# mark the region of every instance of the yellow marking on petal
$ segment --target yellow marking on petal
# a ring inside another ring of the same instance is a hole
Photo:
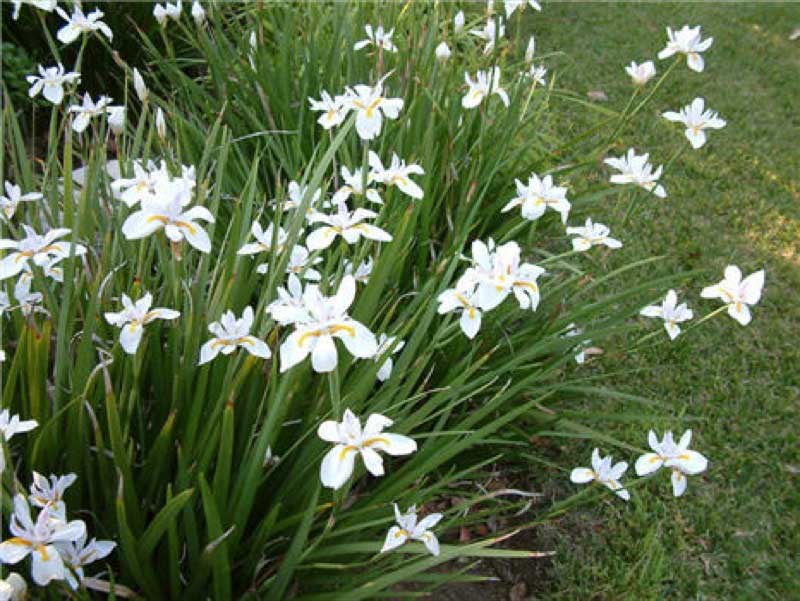
[[[214,348],[218,346],[235,346],[239,344],[247,344],[254,345],[255,342],[252,336],[246,336],[233,339],[228,339],[218,338],[214,339],[211,346]]]
[[[366,108],[366,114],[368,118],[372,118],[375,110],[377,109],[384,99],[383,97],[378,97],[369,104]]]
[[[301,335],[298,341],[298,347],[302,347],[306,339],[320,336],[323,333],[319,330],[311,330],[313,331],[306,332]]]
[[[35,550],[40,554],[42,561],[46,562],[49,561],[49,555],[47,551],[46,546],[42,544],[38,544],[37,546],[36,544]]]
[[[349,326],[339,324],[341,325],[335,325],[328,328],[328,333],[332,335],[340,331],[346,332],[349,336],[353,337],[356,335],[354,327]]]
[[[395,533],[395,538],[399,538],[403,536],[409,537],[409,533],[404,529],[398,529]]]
[[[192,236],[196,233],[197,229],[192,223],[184,221],[173,221],[164,216],[160,215],[154,215],[147,217],[146,221],[149,223],[156,221],[160,222],[164,225],[171,224],[179,228],[187,229]]]
[[[357,335],[353,327],[341,324],[337,324],[323,329],[315,330],[303,333],[298,341],[298,345],[300,348],[308,337],[318,337],[322,335],[334,335],[339,332],[343,331],[353,338]]]
[[[363,444],[364,447],[368,447],[375,444],[382,443],[388,446],[391,445],[390,441],[384,437],[376,436],[378,437],[372,437],[364,441]]]
[[[358,450],[358,447],[357,447],[353,445],[345,445],[347,446],[343,447],[339,454],[339,460],[342,461],[346,458],[348,452],[354,452]]]
[[[465,307],[469,307],[471,303],[462,295],[456,291],[455,295],[458,301]]]
[[[522,287],[530,289],[530,291],[534,293],[538,291],[538,287],[534,283],[521,281],[517,281],[513,282],[513,287]]]
[[[20,537],[13,537],[5,541],[7,543],[20,546],[25,546],[32,547],[33,545],[31,542]]]
[[[651,463],[655,463],[664,459],[660,456],[656,455],[656,456],[650,458],[649,461]]]

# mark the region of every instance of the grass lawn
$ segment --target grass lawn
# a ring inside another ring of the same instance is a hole
[[[643,4],[547,4],[542,13],[527,14],[527,26],[537,35],[537,53],[559,52],[547,61],[560,86],[582,94],[600,89],[609,97],[606,106],[621,111],[632,88],[623,67],[632,60],[654,59],[660,73],[668,63],[655,60],[666,40],[665,26],[700,25],[716,41],[706,55],[706,71],[698,74],[681,67],[629,129],[618,136],[617,155],[631,146],[650,153],[654,164],[665,163],[684,140],[681,127],[660,118],[660,111],[677,110],[699,95],[729,123],[725,129],[711,132],[710,143],[699,151],[685,151],[663,177],[669,198],[643,200],[623,227],[626,198],[595,207],[591,213],[624,240],[628,258],[667,254],[668,258],[654,268],[665,273],[711,268],[678,292],[700,316],[716,308],[718,303],[698,298],[701,286],[720,280],[726,263],[738,264],[746,274],[764,266],[767,275],[764,295],[749,327],[741,327],[723,314],[671,344],[662,344],[627,358],[604,357],[586,369],[628,372],[613,378],[613,387],[659,400],[674,418],[656,426],[678,430],[691,426],[695,432],[693,446],[712,461],[706,475],[691,478],[686,496],[674,500],[666,474],[634,491],[634,500],[626,506],[613,497],[590,511],[570,515],[557,525],[558,554],[548,582],[541,583],[537,597],[557,599],[757,599],[792,598],[800,589],[797,565],[800,549],[800,461],[797,432],[800,415],[800,303],[800,147],[800,44],[788,37],[800,23],[799,5]],[[599,426],[632,444],[645,446],[647,425],[612,419]],[[596,115],[564,105],[556,129],[561,136],[595,121]],[[594,444],[563,445],[564,458],[574,457],[574,465],[585,465]],[[625,411],[609,403],[609,413]]]

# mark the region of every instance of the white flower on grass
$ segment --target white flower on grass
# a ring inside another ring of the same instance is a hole
[[[462,107],[466,109],[474,108],[480,105],[484,98],[490,94],[497,94],[501,99],[505,106],[509,107],[509,98],[506,92],[500,85],[500,77],[501,73],[499,67],[495,67],[490,71],[476,71],[475,81],[471,78],[468,72],[465,72],[465,81],[469,89],[466,94],[462,97]]]
[[[521,249],[516,242],[511,241],[494,249],[494,243],[491,239],[488,246],[479,239],[472,242],[472,257],[474,266],[467,269],[461,279],[476,284],[478,304],[482,310],[488,311],[498,306],[512,291],[519,303],[521,309],[530,309],[535,311],[540,301],[540,293],[537,281],[538,277],[545,273],[544,269],[530,263],[520,263]]]
[[[27,585],[24,579],[18,573],[12,572],[4,579],[0,579],[0,601],[24,601],[28,598],[27,591]]]
[[[635,149],[631,148],[626,155],[618,158],[610,157],[605,159],[604,163],[621,172],[611,176],[610,182],[616,184],[634,184],[653,194],[660,199],[667,196],[665,189],[658,182],[663,170],[663,166],[659,166],[654,172],[652,165],[648,162],[649,154],[635,155]]]
[[[405,160],[401,160],[396,153],[393,153],[390,165],[384,168],[380,158],[374,151],[370,151],[368,157],[369,164],[372,170],[374,180],[388,186],[395,186],[402,192],[413,199],[420,199],[424,197],[424,193],[417,183],[410,179],[410,175],[424,175],[424,169],[419,165],[414,163],[406,164]]]
[[[57,0],[11,0],[13,8],[12,11],[12,19],[17,21],[22,4],[27,4],[33,7],[46,12],[51,12],[57,7]]]
[[[39,306],[43,299],[42,293],[31,293],[30,289],[33,282],[34,276],[32,269],[29,264],[26,264],[19,276],[14,288],[14,297],[19,304],[19,308],[25,317],[33,312],[48,313],[46,310]],[[58,265],[63,259],[63,257],[57,256],[51,258],[44,264],[40,266],[45,276],[50,278],[60,283],[63,282],[63,268]],[[0,302],[0,307],[2,307],[3,302]],[[4,300],[7,300],[7,294]]]
[[[677,304],[677,296],[674,290],[669,290],[661,305],[653,305],[643,308],[640,312],[641,315],[646,317],[663,319],[665,327],[670,339],[674,340],[680,334],[681,330],[677,324],[693,319],[693,312],[688,307],[686,303]]]
[[[374,29],[369,23],[364,28],[367,38],[356,43],[353,48],[357,51],[362,49],[368,46],[373,45],[377,48],[385,50],[389,52],[397,52],[397,48],[391,40],[394,30],[385,31],[381,25]]]
[[[0,433],[5,441],[9,442],[14,435],[28,432],[36,428],[39,423],[35,420],[20,420],[19,415],[11,415],[9,409],[3,409],[0,413]]]
[[[41,509],[47,508],[52,518],[64,521],[66,520],[66,506],[63,500],[66,489],[72,485],[78,477],[72,473],[62,476],[51,475],[49,480],[44,476],[35,471],[33,473],[33,481],[30,488],[30,494],[28,498],[31,504]]]
[[[685,55],[687,59],[687,64],[689,68],[697,72],[702,72],[704,68],[704,60],[700,53],[708,49],[713,43],[713,38],[708,38],[702,41],[701,30],[701,26],[691,27],[685,24],[681,29],[676,31],[667,26],[668,43],[666,47],[658,53],[658,58],[662,60],[679,53]]]
[[[334,296],[323,296],[316,285],[310,284],[306,286],[303,296],[303,309],[276,315],[276,309],[271,310],[273,316],[279,321],[281,317],[291,318],[295,325],[295,329],[280,347],[280,371],[284,372],[301,362],[310,354],[313,370],[319,373],[331,372],[337,367],[338,359],[334,338],[339,338],[350,353],[357,358],[373,358],[377,349],[377,342],[374,335],[367,327],[351,318],[347,312],[355,297],[356,285],[353,276],[344,276],[337,292]]]
[[[287,288],[279,287],[277,289],[278,299],[274,300],[267,306],[266,311],[274,320],[282,325],[291,325],[297,323],[311,322],[312,318],[304,302],[302,282],[295,274],[289,274]]]
[[[197,222],[198,219],[213,224],[214,217],[206,207],[196,206],[184,211],[184,206],[187,202],[184,185],[179,182],[173,182],[162,180],[157,185],[156,197],[142,199],[141,209],[129,215],[122,226],[122,232],[128,240],[141,239],[163,229],[170,241],[177,244],[185,239],[189,244],[201,252],[208,253],[211,249],[211,241],[206,231]]]
[[[45,276],[50,278],[57,282],[62,283],[63,281],[63,267],[60,266],[61,261],[65,258],[62,256],[54,256],[40,266]],[[30,264],[26,264],[20,275],[18,282],[15,286],[19,286],[23,280],[33,280],[33,273]]]
[[[505,213],[520,205],[522,217],[529,220],[537,220],[543,215],[548,207],[557,212],[561,215],[562,223],[566,223],[571,208],[571,204],[566,197],[567,188],[554,185],[552,175],[547,175],[540,179],[534,172],[529,178],[527,186],[515,178],[517,196],[508,202],[501,211]]]
[[[432,555],[438,556],[440,551],[438,539],[431,529],[437,525],[443,516],[439,513],[430,514],[418,522],[415,505],[410,506],[405,514],[401,514],[397,504],[393,504],[395,513],[396,525],[391,527],[388,532],[381,553],[388,551],[401,546],[409,540],[421,541]]]
[[[77,114],[72,124],[72,129],[77,133],[83,132],[88,126],[92,118],[105,114],[106,110],[112,99],[106,96],[101,96],[95,104],[90,95],[86,93],[83,98],[82,105],[73,105],[68,108],[69,112]]]
[[[354,268],[354,264],[350,260],[345,261],[344,272],[347,275],[352,275],[358,283],[367,284],[368,282],[374,266],[374,259],[370,256],[359,264],[358,266]]]
[[[39,76],[31,75],[26,76],[26,79],[31,86],[29,90],[29,97],[33,98],[41,92],[46,100],[56,105],[61,104],[64,96],[64,84],[77,83],[80,79],[80,74],[75,72],[65,72],[63,65],[59,63],[56,67],[51,67],[45,68],[41,65],[38,66]]]
[[[531,78],[534,85],[546,85],[545,77],[547,73],[547,69],[543,66],[539,65],[535,65],[531,64],[529,71],[523,73],[523,75]]]
[[[199,366],[207,363],[215,358],[221,352],[224,356],[233,353],[238,347],[245,348],[251,355],[268,360],[271,356],[271,351],[265,342],[249,334],[254,321],[254,311],[249,305],[243,311],[242,318],[237,320],[233,311],[226,311],[222,316],[219,322],[214,322],[209,325],[208,329],[215,337],[205,343],[201,348]]]
[[[527,4],[528,5],[535,10],[541,11],[541,6],[539,2],[535,0],[504,0],[504,5],[507,19],[510,18],[515,11],[521,7],[523,11]]]
[[[455,15],[454,20],[454,32],[458,33],[463,30],[465,23],[465,16],[463,11],[459,10],[457,14]]]
[[[648,436],[648,443],[654,452],[648,453],[641,456],[636,461],[635,468],[637,475],[642,476],[657,472],[662,466],[672,470],[672,483],[674,496],[679,498],[684,492],[687,485],[686,476],[698,474],[706,470],[709,461],[701,454],[688,448],[691,441],[692,431],[686,430],[676,445],[671,430],[665,433],[663,440],[659,442],[655,432],[650,430]]]
[[[388,242],[392,240],[392,236],[381,228],[367,223],[361,223],[366,219],[372,219],[378,216],[375,212],[361,208],[351,212],[344,203],[340,203],[336,213],[330,214],[315,212],[308,217],[309,223],[322,223],[327,224],[315,230],[306,237],[306,244],[309,250],[314,251],[328,248],[337,236],[341,236],[347,244],[355,244],[361,237],[380,242]]]
[[[287,273],[291,274],[302,275],[303,279],[311,281],[320,281],[322,276],[319,272],[310,266],[316,265],[322,262],[322,257],[316,257],[311,260],[311,254],[305,246],[301,245],[295,245],[292,249],[286,269]]]
[[[449,47],[446,42],[442,41],[435,49],[435,55],[437,59],[442,62],[446,62],[451,56],[451,51]]]
[[[142,166],[141,161],[133,161],[134,178],[118,178],[111,182],[112,190],[128,207],[132,207],[144,200],[155,200],[161,195],[169,193],[179,195],[183,204],[188,204],[191,200],[193,191],[196,186],[196,180],[195,167],[182,165],[182,174],[178,177],[172,177],[167,170],[166,162],[162,161],[159,168],[153,161],[148,161],[146,167]]]
[[[494,18],[489,18],[482,29],[472,29],[469,33],[477,37],[485,42],[484,54],[489,54],[493,49],[498,39],[502,38],[505,33],[505,27],[502,19],[498,19],[499,23],[499,28]]]
[[[79,5],[75,5],[71,16],[59,7],[54,8],[59,16],[68,23],[60,28],[57,33],[58,40],[65,44],[70,44],[83,34],[98,31],[104,35],[110,42],[114,36],[107,24],[100,20],[105,15],[98,8],[87,15],[84,14]]]
[[[124,131],[125,123],[126,107],[121,105],[116,106],[108,106],[107,109],[109,126],[115,135],[119,135]]]
[[[683,123],[686,127],[685,134],[691,145],[695,150],[701,147],[705,144],[707,137],[704,129],[720,129],[726,126],[726,122],[718,116],[718,112],[705,109],[705,102],[703,98],[698,97],[693,100],[691,104],[684,107],[679,112],[669,111],[663,113],[663,117],[670,121]]]
[[[302,245],[295,245],[292,249],[286,267],[286,272],[290,274],[295,274],[303,277],[303,279],[311,281],[317,281],[321,280],[321,274],[310,266],[322,263],[322,257],[315,257],[312,261],[309,251]],[[262,263],[257,267],[256,272],[263,275],[267,273],[269,268],[269,263]]]
[[[753,273],[742,280],[742,271],[737,267],[732,265],[727,267],[724,272],[724,279],[717,284],[703,288],[701,292],[701,298],[720,298],[728,307],[727,313],[742,325],[748,325],[751,320],[750,306],[756,305],[760,301],[765,278],[765,273],[763,269]]]
[[[394,456],[409,455],[417,450],[417,443],[407,436],[382,431],[393,424],[392,420],[380,414],[372,414],[368,417],[363,430],[360,421],[350,409],[346,409],[341,423],[331,420],[322,422],[318,429],[318,436],[324,441],[336,444],[324,457],[320,469],[321,482],[326,487],[336,489],[341,488],[353,473],[356,455],[360,455],[367,470],[374,476],[378,477],[384,475],[383,459],[378,452],[384,452]]]
[[[625,69],[628,74],[632,79],[635,86],[645,86],[656,74],[656,70],[652,61],[648,61],[638,64],[633,60]]]
[[[360,197],[364,196],[368,200],[376,204],[384,204],[378,191],[369,187],[376,179],[372,172],[368,172],[365,178],[363,168],[356,168],[351,172],[344,164],[341,168],[341,173],[344,183],[336,192],[332,198],[332,203],[337,205],[345,202],[353,195]]]
[[[326,130],[339,125],[344,121],[349,111],[349,107],[345,96],[337,96],[333,99],[328,92],[324,90],[321,93],[321,100],[316,100],[309,97],[310,110],[322,113],[317,122]]]
[[[48,314],[47,310],[40,306],[43,300],[43,295],[39,292],[31,292],[30,288],[32,281],[32,276],[24,277],[28,274],[23,274],[15,285],[14,292],[14,297],[18,304],[21,312],[26,317],[31,315],[36,312],[41,313]]]
[[[202,6],[199,2],[195,0],[192,5],[191,10],[191,14],[197,26],[200,27],[205,23],[206,17],[206,13]]]
[[[144,326],[158,319],[170,320],[177,319],[180,315],[180,311],[164,308],[157,308],[151,309],[153,299],[152,294],[147,293],[135,302],[124,293],[120,299],[124,309],[120,312],[108,312],[104,315],[106,320],[110,325],[120,328],[120,334],[119,338],[120,344],[124,351],[129,354],[135,354],[142,338]]]
[[[8,181],[5,181],[5,196],[0,196],[0,208],[7,219],[11,220],[14,216],[19,203],[39,200],[43,197],[41,193],[32,192],[22,195],[20,186],[15,185]]]
[[[153,14],[157,21],[162,27],[166,25],[167,19],[169,18],[175,21],[179,21],[182,10],[182,4],[181,0],[179,0],[174,4],[167,2],[163,6],[157,3],[154,7]]]
[[[359,136],[362,140],[372,140],[380,134],[384,117],[391,120],[397,119],[404,104],[403,98],[388,98],[383,95],[383,82],[388,75],[378,81],[374,87],[366,85],[357,85],[352,88],[347,88],[346,105],[349,109],[356,111],[356,129]]]
[[[599,453],[599,449],[595,448],[591,457],[592,468],[576,468],[572,470],[570,478],[573,483],[580,484],[596,481],[615,492],[616,495],[626,501],[630,500],[630,493],[620,484],[620,479],[628,467],[627,463],[623,461],[616,464],[612,464],[612,455],[601,458]]]
[[[476,297],[475,284],[461,277],[455,288],[445,290],[436,298],[439,305],[437,310],[438,314],[445,314],[454,311],[461,311],[460,326],[463,332],[469,339],[473,339],[480,329],[482,318],[482,314]]]
[[[35,524],[31,518],[29,505],[23,494],[17,494],[14,499],[14,510],[9,527],[14,536],[0,544],[0,562],[7,564],[16,564],[32,554],[32,578],[39,586],[45,586],[53,580],[65,580],[67,572],[56,544],[76,541],[86,533],[85,522],[78,520],[67,522],[55,519],[47,508],[40,511]]]
[[[58,548],[69,570],[65,570],[65,578],[72,590],[77,590],[84,579],[84,567],[89,564],[105,558],[117,547],[114,541],[92,539],[87,544],[86,540],[87,536],[85,532],[77,540],[58,544]]]
[[[134,89],[137,96],[142,103],[147,102],[149,98],[149,91],[140,73],[137,68],[134,68],[132,76]]]
[[[617,249],[623,246],[622,242],[609,236],[610,230],[606,225],[599,223],[593,223],[591,219],[587,218],[585,226],[575,227],[566,227],[566,234],[577,236],[572,239],[573,250],[580,252],[585,251],[593,246],[604,245],[612,249]]]
[[[377,373],[377,377],[379,381],[384,382],[390,378],[393,367],[393,362],[391,355],[399,353],[403,349],[405,342],[401,340],[395,344],[397,337],[389,337],[384,333],[379,335],[378,346],[375,356],[375,361],[377,362],[384,358],[383,362],[380,367]],[[390,356],[386,356],[388,352]]]
[[[24,270],[30,259],[36,266],[43,266],[51,262],[52,258],[57,257],[64,258],[69,256],[72,249],[71,243],[57,240],[69,234],[72,230],[64,228],[53,229],[40,236],[34,229],[26,225],[22,225],[26,237],[21,240],[0,239],[0,249],[14,250],[0,261],[0,280],[15,276]],[[73,252],[76,257],[85,254],[87,248],[77,243]]]
[[[274,206],[279,206],[285,211],[295,210],[301,206],[304,198],[308,190],[308,186],[301,186],[295,181],[289,181],[287,192],[287,198],[282,202],[276,201],[272,202]],[[310,216],[321,197],[322,193],[321,189],[316,189],[313,193],[308,206],[307,212]]]
[[[270,223],[265,231],[258,221],[254,221],[251,227],[251,232],[256,241],[253,243],[248,243],[241,247],[237,252],[238,255],[253,255],[274,250],[278,253],[282,252],[285,248],[288,235],[280,226],[275,229],[274,223]]]

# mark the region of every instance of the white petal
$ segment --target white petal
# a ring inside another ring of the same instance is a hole
[[[252,336],[248,336],[239,344],[244,348],[252,355],[260,358],[267,359],[271,358],[271,352],[267,344],[263,341]]]
[[[63,580],[65,576],[65,568],[61,557],[56,548],[50,544],[32,553],[32,576],[34,581],[41,586],[45,586],[53,580]]]
[[[330,335],[324,334],[319,336],[312,351],[312,366],[314,370],[319,373],[325,373],[333,371],[336,367],[338,361],[337,352],[333,338]]]
[[[373,358],[377,351],[377,342],[373,333],[361,323],[351,320],[347,324],[343,324],[342,329],[333,334],[342,341],[347,349],[354,357],[363,358]]]
[[[664,462],[662,458],[655,453],[647,453],[638,458],[635,464],[635,470],[637,475],[642,476],[652,473],[661,468]]]
[[[461,329],[468,338],[473,339],[478,332],[481,326],[481,312],[478,310],[468,306],[461,314],[460,323]]]
[[[339,443],[340,441],[339,431],[337,422],[332,420],[328,420],[321,423],[317,432],[320,438],[328,442]]]
[[[673,470],[672,473],[671,479],[673,490],[674,497],[678,497],[682,496],[686,489],[687,485],[687,477],[677,470]]]
[[[310,251],[322,250],[330,246],[337,234],[336,230],[330,227],[326,226],[317,229],[307,236],[306,241],[306,245]]]
[[[198,365],[203,365],[213,360],[219,353],[222,347],[221,346],[216,339],[211,339],[204,344],[201,348],[200,355],[200,359]]]
[[[408,539],[406,531],[397,526],[392,526],[388,532],[383,546],[381,550],[381,553],[388,551],[403,545]]]
[[[369,447],[361,449],[361,455],[367,470],[374,476],[379,477],[384,475],[383,460],[377,452]]]
[[[338,444],[331,449],[324,457],[320,467],[320,475],[323,486],[330,488],[337,489],[344,485],[352,474],[354,467],[354,463],[357,452],[355,447]]]
[[[135,354],[137,350],[141,340],[143,332],[143,327],[138,323],[130,323],[122,327],[119,338],[120,344],[125,352],[129,354]]]
[[[192,222],[189,222],[184,226],[180,228],[187,242],[192,246],[201,252],[208,253],[211,251],[211,241],[206,231],[196,223]]]
[[[302,331],[294,331],[283,343],[280,348],[280,371],[284,372],[301,362],[305,359],[312,350],[316,342],[316,338],[306,334]]]
[[[31,551],[31,547],[26,544],[15,542],[13,538],[0,544],[0,562],[7,564],[16,564],[27,556]]]
[[[593,470],[586,468],[576,468],[572,470],[570,476],[570,480],[574,483],[583,484],[592,481],[595,477],[595,473]]]
[[[382,432],[366,439],[364,445],[377,450],[382,451],[394,456],[401,456],[413,453],[417,450],[417,444],[412,438],[398,434]]]
[[[678,467],[683,473],[692,475],[701,473],[707,469],[708,461],[703,455],[698,452],[690,450],[685,450],[678,457],[667,462],[668,467]]]

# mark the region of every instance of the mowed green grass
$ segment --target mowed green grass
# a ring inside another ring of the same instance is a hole
[[[693,277],[678,292],[700,316],[718,307],[718,303],[698,298],[702,286],[720,280],[725,264],[736,263],[747,273],[765,267],[767,284],[750,326],[744,328],[722,314],[672,343],[663,343],[633,355],[608,354],[585,368],[592,373],[625,372],[611,377],[612,387],[659,400],[667,417],[653,427],[695,430],[693,447],[710,457],[710,468],[703,476],[690,478],[688,491],[681,499],[673,499],[667,473],[633,490],[634,499],[627,506],[611,495],[598,507],[571,515],[556,524],[557,556],[547,581],[536,586],[538,599],[789,599],[800,595],[800,492],[800,375],[800,42],[788,40],[793,28],[800,26],[800,5],[642,4],[548,3],[542,13],[526,14],[526,26],[537,36],[537,54],[559,53],[547,59],[559,86],[580,93],[601,90],[609,97],[603,106],[622,111],[632,88],[623,67],[631,61],[655,60],[660,74],[670,63],[655,59],[666,40],[665,26],[699,25],[716,40],[706,55],[706,71],[698,75],[681,65],[655,99],[618,137],[617,155],[631,146],[650,153],[653,163],[665,163],[683,141],[682,128],[659,117],[664,110],[677,110],[699,95],[729,123],[724,130],[710,132],[710,143],[698,151],[685,151],[664,176],[668,199],[643,199],[623,226],[628,195],[609,198],[591,209],[591,216],[608,224],[625,245],[618,258],[620,265],[649,255],[669,255],[652,270],[667,273],[709,268],[708,274]],[[595,113],[555,99],[554,135],[564,139],[598,120]],[[593,425],[635,445],[645,447],[648,424],[622,417]],[[563,464],[586,465],[594,442],[563,444]],[[618,449],[603,449],[632,463],[636,457]],[[607,403],[608,414],[625,414],[626,407]],[[641,320],[648,331],[661,327],[655,321]],[[542,475],[565,479],[564,472]]]

